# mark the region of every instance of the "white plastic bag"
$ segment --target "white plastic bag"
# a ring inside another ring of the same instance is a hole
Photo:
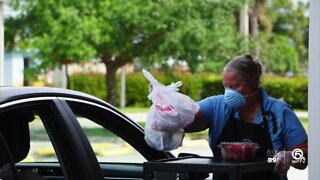
[[[156,130],[150,127],[148,127],[148,124],[146,124],[145,129],[145,139],[148,145],[153,148],[162,151],[170,151],[176,149],[181,146],[183,141],[184,135],[184,131],[181,129],[179,129],[175,131],[162,131]]]
[[[144,76],[149,80],[152,85],[152,90],[148,97],[152,101],[152,105],[148,113],[147,120],[150,124],[153,129],[164,131],[174,131],[180,129],[182,129],[192,122],[194,118],[196,113],[198,112],[199,108],[198,104],[189,97],[178,92],[177,91],[178,87],[182,85],[181,81],[175,83],[168,86],[164,86],[155,79],[153,77],[148,71],[144,70],[143,71]]]
[[[183,128],[192,122],[195,116],[199,109],[198,104],[194,102],[191,98],[178,92],[177,93],[177,88],[183,85],[181,81],[175,83],[168,86],[164,86],[155,79],[153,77],[150,73],[143,69],[143,74],[150,82],[152,86],[152,90],[148,97],[152,101],[152,105],[148,113],[147,120],[145,127],[145,139],[148,145],[158,150],[169,151],[177,148],[181,145],[183,140],[184,134]]]

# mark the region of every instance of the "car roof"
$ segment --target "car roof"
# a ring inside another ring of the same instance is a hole
[[[46,87],[0,87],[0,104],[1,104],[12,101],[17,100],[29,98],[42,97],[61,97],[74,98],[93,101],[102,104],[106,105],[108,103],[106,103],[100,99],[91,95],[77,91],[60,88]]]
[[[59,97],[74,98],[76,99],[88,101],[99,104],[112,110],[120,115],[124,118],[129,122],[135,124],[133,121],[116,108],[110,104],[94,96],[84,93],[77,91],[60,88],[46,87],[0,87],[0,105],[5,103],[9,103],[14,101],[26,99],[30,98],[53,97]],[[156,153],[159,157],[163,158],[168,157],[175,157],[169,152],[163,152],[159,151],[153,152],[152,150],[152,153]],[[137,125],[136,128],[141,128],[141,127]]]

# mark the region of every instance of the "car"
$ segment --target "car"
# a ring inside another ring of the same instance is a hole
[[[125,115],[116,108],[104,101],[88,94],[72,90],[49,87],[0,87],[0,179],[61,179],[80,180],[84,179],[88,180],[105,179],[143,179],[143,163],[147,161],[170,158],[174,158],[173,154],[169,152],[158,151],[148,146],[144,138],[144,131],[143,127],[132,120]]]

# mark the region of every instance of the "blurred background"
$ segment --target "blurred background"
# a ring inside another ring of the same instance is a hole
[[[117,0],[74,1],[70,0],[60,1],[48,0],[44,2],[36,0],[10,0],[3,2],[4,14],[4,60],[3,81],[1,85],[8,86],[49,86],[67,88],[89,93],[98,97],[118,107],[147,107],[151,104],[146,98],[148,91],[148,81],[142,76],[141,69],[144,68],[152,72],[159,81],[166,84],[180,80],[184,83],[180,91],[196,100],[210,95],[222,93],[221,73],[223,67],[230,58],[240,54],[249,53],[262,64],[264,76],[263,85],[271,95],[277,98],[281,98],[298,109],[307,109],[307,78],[306,80],[308,57],[308,16],[309,6],[307,1],[291,0],[217,0],[197,1],[193,0],[175,1],[170,0],[164,1],[131,0],[125,3]]]
[[[158,81],[166,85],[181,80],[184,84],[179,90],[196,101],[208,96],[223,93],[224,89],[221,74],[223,67],[230,58],[239,54],[250,53],[263,67],[262,85],[271,96],[284,100],[293,106],[307,131],[308,129],[307,105],[308,93],[308,32],[309,4],[307,0],[194,0],[130,0],[126,1],[116,0],[48,0],[44,1],[36,0],[1,0],[1,32],[3,36],[0,57],[0,86],[44,86],[66,88],[88,93],[108,102],[117,107],[143,127],[151,102],[147,99],[149,82],[143,77],[141,70],[146,69],[151,72]],[[184,142],[184,146],[173,152],[193,152],[204,155],[211,155],[207,142],[207,131],[188,134]],[[299,171],[303,176],[296,179],[307,179],[307,170]],[[41,131],[36,124],[34,138]],[[104,136],[93,132],[92,136]],[[50,154],[50,148],[45,151]]]

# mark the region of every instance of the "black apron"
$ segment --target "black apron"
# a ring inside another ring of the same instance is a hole
[[[245,139],[248,139],[255,143],[259,144],[260,148],[257,151],[256,157],[261,158],[267,158],[267,154],[268,150],[273,150],[273,147],[269,130],[268,124],[268,120],[267,116],[269,112],[265,112],[261,104],[262,116],[262,122],[259,124],[250,123],[243,120],[234,118],[234,111],[233,109],[227,123],[224,128],[221,134],[218,138],[214,150],[214,157],[221,157],[221,151],[218,145],[222,142],[241,142]],[[259,172],[257,173],[248,173],[243,175],[242,178],[244,180],[279,180],[282,178],[278,174],[271,172]],[[226,174],[214,174],[214,180],[218,179],[220,180],[228,178]],[[274,128],[276,131],[276,124],[274,123],[275,127]],[[273,122],[275,122],[274,118],[272,117]]]

